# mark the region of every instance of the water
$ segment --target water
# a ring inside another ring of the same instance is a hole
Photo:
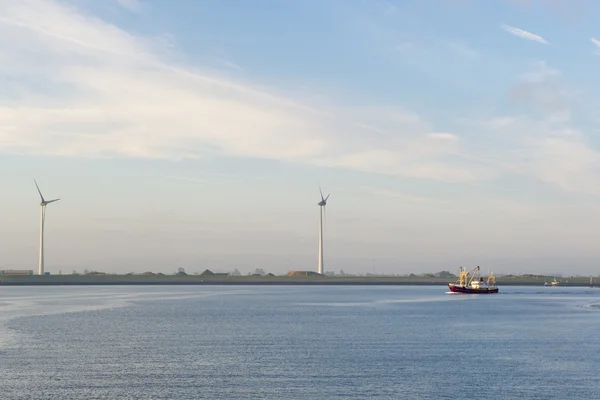
[[[600,289],[582,288],[502,287],[499,295],[448,295],[443,286],[407,287],[222,286],[124,287],[0,287],[0,386],[3,399],[400,399],[590,399],[599,398],[600,338]]]

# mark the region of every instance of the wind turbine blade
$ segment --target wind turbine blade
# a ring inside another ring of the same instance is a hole
[[[38,192],[41,198],[42,202],[44,202],[45,201],[41,192],[37,183],[35,179],[34,178],[34,182]]]
[[[320,186],[319,184],[319,189],[322,201],[325,201],[324,197],[323,199],[323,194]]]
[[[47,204],[61,200],[59,199],[54,199],[52,200],[46,201],[46,205]]]
[[[327,201],[330,196],[330,194],[328,194],[327,197],[325,197],[324,201]]]

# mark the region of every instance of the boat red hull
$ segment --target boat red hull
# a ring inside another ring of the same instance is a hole
[[[453,284],[448,284],[450,291],[454,293],[478,294],[491,294],[498,293],[498,288],[481,288],[477,289]]]

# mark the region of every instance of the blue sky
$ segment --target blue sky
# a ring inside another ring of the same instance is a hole
[[[276,1],[0,0],[0,175],[3,185],[2,268],[36,268],[39,203],[32,178],[36,177],[46,197],[61,197],[61,201],[48,207],[46,269],[51,272],[94,269],[110,272],[174,271],[180,266],[191,272],[265,269],[280,274],[292,269],[317,269],[318,183],[332,195],[328,205],[325,250],[325,270],[353,272],[422,273],[479,265],[498,273],[599,274],[597,238],[600,225],[599,80],[600,53],[599,4],[591,1],[460,0],[416,1],[332,0]]]

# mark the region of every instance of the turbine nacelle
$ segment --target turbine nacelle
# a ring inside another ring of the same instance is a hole
[[[321,188],[319,187],[321,197],[321,201],[318,204],[318,205],[323,207],[326,206],[328,198],[329,198],[330,194],[329,194],[325,197],[323,197],[323,194]]]
[[[45,205],[61,200],[59,199],[47,200],[47,202],[44,198],[35,179],[34,178],[34,182],[36,186],[38,192],[40,196],[41,200],[40,206],[47,206]]]
[[[54,200],[42,201],[40,204],[40,206],[47,206],[45,205],[61,200],[59,199],[52,199]]]

